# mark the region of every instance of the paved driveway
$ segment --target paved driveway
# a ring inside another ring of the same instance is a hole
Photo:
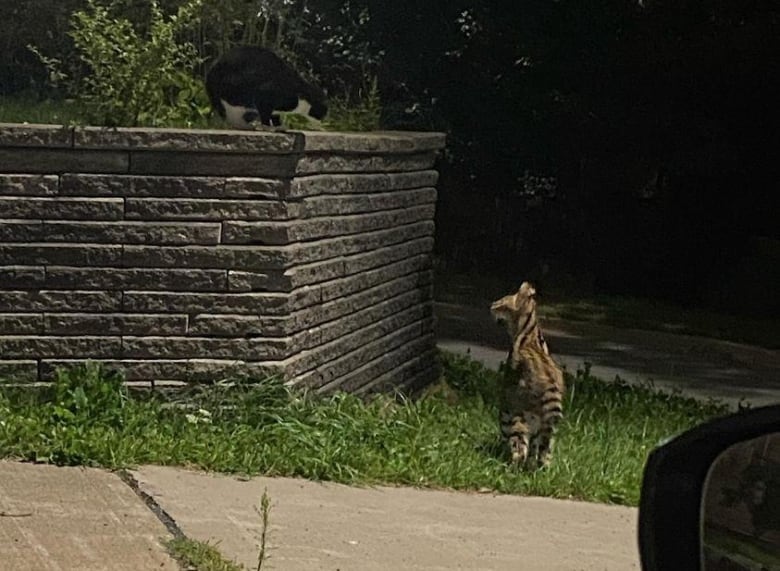
[[[629,382],[652,382],[661,389],[681,389],[684,393],[703,398],[714,397],[736,406],[742,398],[755,405],[780,403],[780,351],[700,337],[634,329],[624,329],[592,323],[557,320],[544,320],[543,329],[554,357],[573,372],[585,362],[592,363],[592,374],[608,380],[614,379],[616,375]],[[438,341],[441,348],[457,352],[466,352],[494,368],[505,357],[510,342],[505,332],[492,321],[488,309],[442,303],[436,303]]]

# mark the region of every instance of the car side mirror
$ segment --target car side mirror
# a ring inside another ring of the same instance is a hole
[[[666,442],[650,454],[644,471],[639,510],[639,542],[642,570],[648,571],[780,571],[780,438],[780,404],[743,411],[700,425]]]

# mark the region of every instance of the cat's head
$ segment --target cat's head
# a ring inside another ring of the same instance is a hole
[[[503,297],[493,302],[490,307],[490,311],[496,322],[506,327],[511,339],[513,339],[519,330],[532,315],[535,311],[536,307],[536,288],[529,282],[523,282],[517,292]]]

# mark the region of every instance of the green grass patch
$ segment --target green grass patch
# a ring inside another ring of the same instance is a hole
[[[360,101],[350,102],[343,98],[334,98],[330,103],[329,113],[321,123],[317,124],[303,116],[290,113],[280,113],[285,129],[300,130],[348,131],[373,131],[380,128],[379,118],[381,110],[378,93],[372,89]],[[82,125],[88,124],[84,111],[75,100],[54,100],[38,101],[31,99],[0,97],[0,123],[26,123],[37,124]],[[215,112],[197,121],[170,121],[163,126],[175,128],[214,129],[228,129],[227,125]]]
[[[547,496],[637,505],[643,467],[649,451],[662,440],[727,411],[722,406],[617,383],[605,383],[581,371],[570,377],[565,420],[561,425],[552,467],[540,472],[520,472],[508,466],[497,424],[496,391],[497,373],[468,358],[442,354],[443,380],[414,400],[379,395],[367,401],[348,394],[317,396],[287,389],[275,379],[205,387],[166,400],[159,394],[129,395],[118,376],[105,374],[91,364],[59,374],[52,388],[37,391],[5,388],[0,394],[0,456],[40,462],[119,468],[142,464],[178,465],[228,473],[294,476],[353,484],[388,484],[493,490],[504,493]]]
[[[167,542],[167,547],[175,559],[179,561],[184,569],[191,569],[197,571],[246,571],[244,566],[228,560],[224,558],[215,545],[189,539],[182,537]]]
[[[83,115],[78,105],[73,100],[60,100],[36,101],[31,99],[0,97],[0,122],[11,123],[51,124],[62,125],[82,124],[84,122]]]

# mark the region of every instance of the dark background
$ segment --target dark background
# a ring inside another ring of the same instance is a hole
[[[276,46],[332,93],[359,93],[369,77],[378,76],[385,126],[398,129],[438,129],[448,133],[448,149],[440,162],[437,253],[446,271],[536,280],[542,288],[586,295],[600,294],[640,296],[737,313],[780,316],[780,236],[776,195],[780,171],[780,3],[773,1],[631,1],[497,0],[480,2],[457,0],[293,0],[264,3],[287,14],[285,33]],[[33,42],[44,52],[67,58],[73,50],[66,33],[69,14],[85,0],[2,0],[4,16],[0,22],[0,96],[57,97],[46,84],[46,71],[25,46]],[[263,3],[237,0],[205,4],[209,15],[193,37],[206,61],[243,37],[235,22]],[[145,2],[127,0],[114,3],[143,25]],[[182,0],[170,0],[161,4],[170,11]]]

